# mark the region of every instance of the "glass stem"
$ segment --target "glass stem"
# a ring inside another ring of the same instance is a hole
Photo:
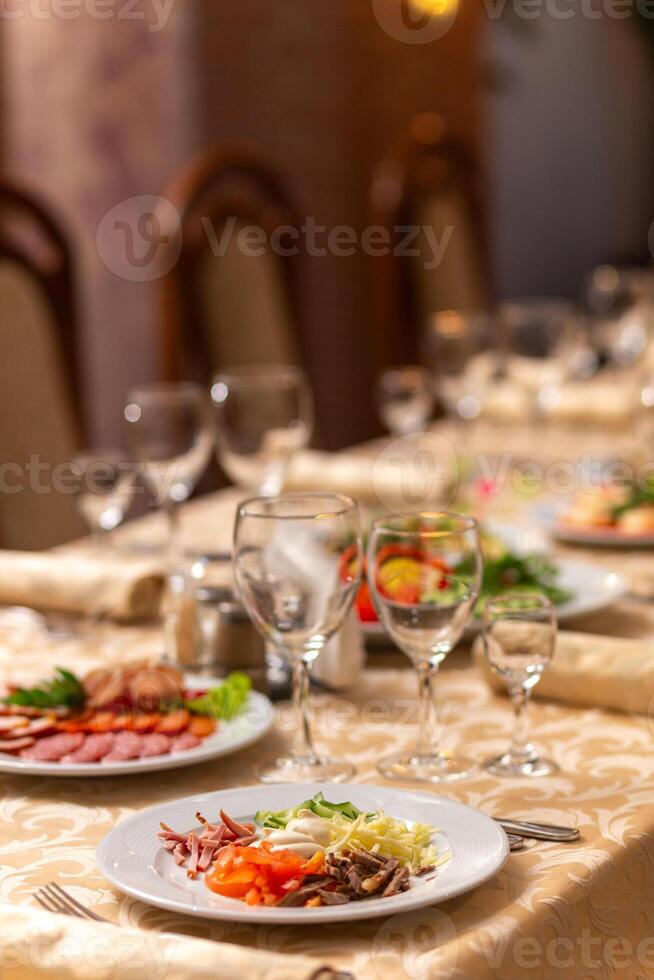
[[[179,509],[177,502],[166,496],[163,506],[168,525],[168,533],[167,552],[170,571],[174,570],[179,554],[179,534],[180,530]]]
[[[419,690],[418,707],[418,720],[419,732],[416,750],[419,755],[432,755],[438,752],[439,733],[438,728],[438,717],[434,697],[434,682],[438,669],[438,665],[434,666],[428,663],[420,663],[417,668]]]
[[[316,759],[316,754],[312,739],[308,710],[310,673],[308,664],[302,658],[292,657],[293,704],[296,721],[295,734],[291,753],[294,759],[305,761]]]
[[[512,756],[522,759],[529,755],[530,748],[528,738],[528,713],[529,693],[524,687],[520,686],[510,690],[514,715],[514,725],[510,750]]]

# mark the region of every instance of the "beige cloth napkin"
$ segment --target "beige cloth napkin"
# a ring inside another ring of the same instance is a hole
[[[7,605],[20,605],[63,612],[93,615],[104,614],[120,621],[133,621],[151,618],[158,612],[164,585],[164,578],[159,566],[151,561],[122,556],[97,558],[78,552],[43,553],[0,551],[0,603]]]
[[[116,927],[2,904],[0,908],[0,973],[5,980],[142,980],[146,977],[161,980],[206,980],[211,977],[227,980],[334,980],[336,973],[315,960],[299,955],[289,956],[227,944]]]
[[[341,493],[349,495],[359,502],[376,506],[391,507],[402,505],[417,507],[449,500],[457,478],[455,453],[446,440],[433,432],[419,435],[399,437],[381,446],[378,452],[361,453],[347,452],[336,454],[313,451],[302,452],[294,458],[287,474],[284,487],[285,491]]]
[[[654,641],[616,638],[582,633],[565,632],[559,634],[554,658],[533,690],[533,697],[560,701],[572,704],[646,714],[654,708]],[[500,676],[491,671],[484,656],[483,642],[481,636],[474,644],[473,656],[493,690],[506,693],[506,687]]]

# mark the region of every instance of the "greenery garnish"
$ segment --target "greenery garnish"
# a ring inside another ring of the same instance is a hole
[[[226,721],[230,720],[240,712],[248,697],[251,689],[251,682],[249,677],[241,672],[234,672],[228,676],[222,684],[209,690],[206,694],[199,698],[185,701],[185,707],[192,713]]]
[[[75,708],[83,707],[86,700],[86,693],[79,679],[72,673],[58,666],[55,670],[55,676],[53,680],[32,688],[20,688],[2,700],[6,703],[26,707],[45,709],[62,707]]]

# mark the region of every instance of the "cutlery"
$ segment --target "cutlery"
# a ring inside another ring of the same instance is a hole
[[[568,842],[578,840],[581,832],[576,828],[502,818],[493,818],[509,834],[525,838],[537,839],[558,842]]]
[[[511,834],[507,834],[508,839],[511,852],[522,850],[525,846],[525,838],[515,835]]]
[[[35,890],[34,896],[37,902],[48,911],[93,920],[99,922],[110,924],[108,920],[86,908],[70,895],[56,883],[51,883]],[[354,975],[346,971],[335,971],[326,966],[318,975],[323,980],[355,980]],[[178,938],[180,937],[166,932],[159,935],[170,938]]]
[[[37,902],[48,911],[84,918],[106,923],[109,921],[82,905],[56,883],[51,883],[40,888],[33,894]]]

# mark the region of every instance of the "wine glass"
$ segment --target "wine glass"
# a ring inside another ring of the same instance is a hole
[[[484,762],[484,768],[495,775],[506,776],[545,776],[558,770],[557,764],[540,756],[528,739],[526,715],[530,694],[553,656],[557,628],[555,607],[548,598],[540,594],[515,593],[500,596],[487,601],[484,610],[484,651],[491,669],[505,680],[513,704],[515,724],[511,745],[502,755]]]
[[[380,375],[377,386],[377,398],[381,420],[387,429],[394,435],[403,436],[425,431],[432,416],[434,399],[430,374],[423,368],[417,366],[392,367]]]
[[[133,467],[124,453],[114,449],[96,449],[87,453],[79,455],[71,461],[71,468],[79,482],[76,488],[78,507],[91,532],[93,544],[99,548],[105,543],[110,533],[121,524],[131,503],[135,476]]]
[[[448,414],[459,423],[473,422],[482,414],[486,390],[497,378],[499,371],[499,358],[494,346],[496,340],[494,320],[486,312],[469,312],[449,310],[434,313],[429,321],[427,337],[427,354],[437,376],[438,390]]]
[[[171,561],[176,556],[178,540],[178,505],[188,499],[208,463],[213,441],[207,416],[206,399],[201,387],[193,383],[147,384],[130,391],[124,412],[131,449],[143,468],[143,474],[158,504],[162,504],[167,517],[169,530],[168,550]]]
[[[230,369],[216,376],[211,386],[211,398],[214,409],[216,448],[219,462],[233,483],[262,495],[273,496],[280,492],[286,472],[293,456],[309,443],[313,426],[313,406],[310,388],[303,372],[295,366],[276,365],[272,366],[249,366]]]
[[[309,782],[317,780],[341,781],[353,775],[354,767],[343,759],[332,760],[318,754],[313,746],[308,717],[309,669],[328,641],[340,628],[352,604],[360,581],[361,545],[357,506],[349,497],[329,494],[290,494],[273,498],[257,497],[244,502],[238,509],[234,535],[234,562],[235,576],[246,608],[256,628],[290,662],[293,678],[293,701],[299,722],[294,747],[290,754],[259,770],[259,778],[264,782]]]
[[[383,516],[374,522],[370,533],[367,560],[368,580],[372,598],[381,620],[391,637],[412,662],[417,672],[419,691],[419,738],[414,749],[383,759],[377,767],[386,778],[438,782],[459,779],[468,774],[473,765],[470,761],[439,750],[433,684],[439,665],[456,645],[472,613],[480,588],[482,560],[478,526],[474,518],[446,511]]]

